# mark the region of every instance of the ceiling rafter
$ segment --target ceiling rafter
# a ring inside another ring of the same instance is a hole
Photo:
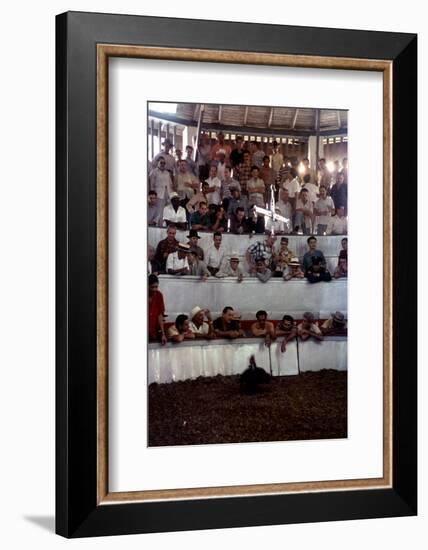
[[[246,126],[247,124],[248,114],[249,108],[250,107],[246,106],[244,112],[244,117],[243,126]]]

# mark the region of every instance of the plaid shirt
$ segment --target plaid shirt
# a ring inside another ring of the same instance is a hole
[[[240,164],[237,170],[238,174],[238,179],[241,186],[241,194],[247,195],[247,183],[251,176],[251,164],[247,164],[241,163],[243,164]]]
[[[272,256],[272,248],[268,246],[265,242],[256,242],[247,249],[253,260],[255,262],[259,260],[270,260]]]
[[[288,165],[282,165],[280,169],[279,168],[278,178],[280,183],[284,182],[286,177],[289,173],[290,169]]]

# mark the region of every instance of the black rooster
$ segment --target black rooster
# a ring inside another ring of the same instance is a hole
[[[241,374],[240,379],[241,388],[245,393],[250,394],[254,394],[258,392],[258,386],[261,384],[269,383],[271,378],[271,377],[263,368],[257,367],[254,356],[253,354],[250,358],[250,363],[247,369]]]

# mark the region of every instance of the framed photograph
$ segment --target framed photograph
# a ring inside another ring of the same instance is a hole
[[[417,514],[416,289],[416,142],[417,36],[410,34],[70,12],[56,16],[57,213],[56,530],[62,537],[77,537],[401,516]]]

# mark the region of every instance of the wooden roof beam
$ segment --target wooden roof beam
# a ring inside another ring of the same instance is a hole
[[[299,110],[300,109],[296,108],[294,114],[291,129],[293,129],[294,131],[296,124]]]
[[[196,123],[197,119],[198,121],[199,115],[200,104],[195,104],[195,106],[193,114],[193,119]]]
[[[248,116],[249,107],[247,106],[246,105],[244,113],[244,117],[243,126],[246,126],[247,122]]]
[[[272,124],[274,111],[273,106],[270,110],[269,114],[268,123],[268,128],[270,128]]]

